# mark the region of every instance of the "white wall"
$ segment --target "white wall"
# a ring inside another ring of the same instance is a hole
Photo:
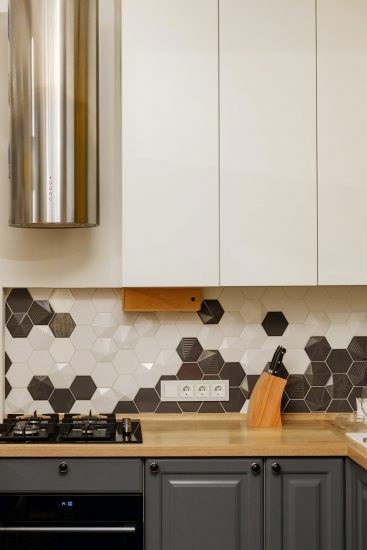
[[[0,287],[15,286],[89,287],[102,286],[107,287],[121,286],[121,184],[118,172],[115,171],[115,122],[119,117],[115,110],[115,71],[117,66],[114,61],[115,31],[114,0],[102,0],[100,11],[100,196],[100,227],[87,229],[20,229],[8,227],[9,198],[8,165],[7,161],[8,151],[7,54],[7,14],[0,14]],[[0,0],[0,8],[7,3]]]

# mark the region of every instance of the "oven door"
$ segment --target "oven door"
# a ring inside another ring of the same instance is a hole
[[[0,499],[0,550],[58,550],[87,548],[91,550],[115,548],[119,550],[143,550],[143,508],[142,495],[90,495],[86,494],[70,495],[59,494],[49,495],[29,495],[1,494]]]

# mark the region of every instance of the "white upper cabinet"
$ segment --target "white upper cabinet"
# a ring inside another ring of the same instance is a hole
[[[218,0],[125,0],[122,4],[122,192],[123,286],[204,286],[219,285],[218,88]]]
[[[319,199],[319,284],[367,284],[367,65],[367,4],[365,0],[318,0],[318,156],[319,164],[318,177]]]
[[[221,210],[220,285],[311,285],[317,283],[317,196],[316,173],[316,36],[314,0],[220,0],[220,188]]]

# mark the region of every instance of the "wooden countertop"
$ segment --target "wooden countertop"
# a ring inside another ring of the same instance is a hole
[[[0,444],[0,457],[188,457],[224,457],[309,456],[348,456],[367,469],[367,449],[351,441],[333,422],[335,415],[290,414],[283,416],[283,427],[267,429],[261,428],[247,428],[246,423],[246,416],[237,414],[217,415],[163,415],[141,415],[144,444],[119,445],[115,444],[28,444],[24,445],[14,444]]]

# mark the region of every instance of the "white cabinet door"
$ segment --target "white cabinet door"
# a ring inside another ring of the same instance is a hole
[[[317,197],[316,174],[316,37],[314,0],[220,0],[220,164],[221,236],[220,257],[221,285],[311,285],[317,283]]]
[[[318,173],[319,203],[319,284],[367,284],[367,4],[365,0],[318,0],[318,154],[319,166]]]
[[[219,280],[218,128],[218,0],[125,0],[122,4],[122,118],[123,244],[123,286],[194,286],[217,285]]]

